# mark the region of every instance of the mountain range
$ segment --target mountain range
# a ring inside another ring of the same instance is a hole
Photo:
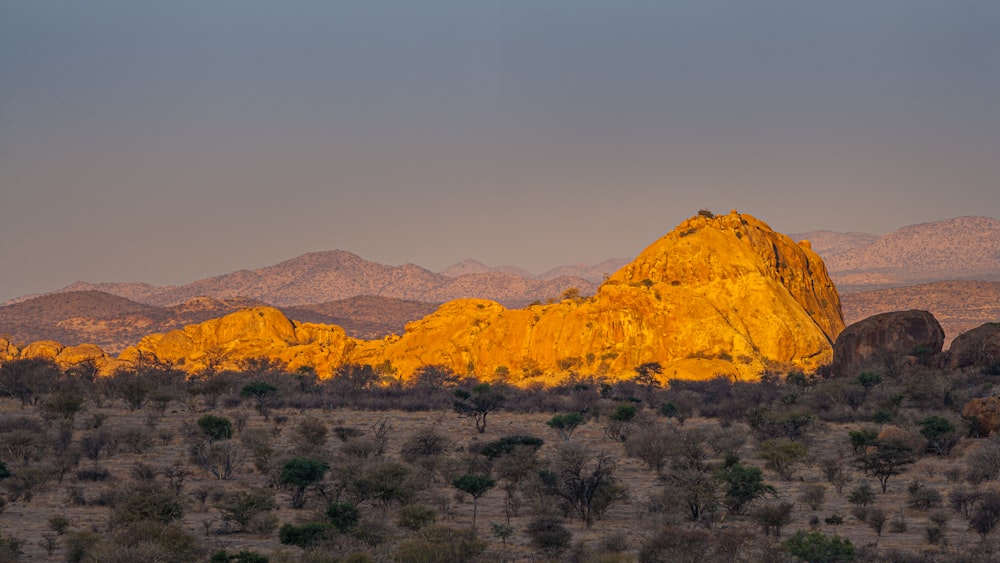
[[[342,326],[350,337],[369,339],[402,333],[406,323],[428,316],[441,302],[470,297],[495,300],[511,308],[555,299],[572,286],[582,295],[592,294],[600,282],[629,262],[624,259],[610,259],[598,264],[562,266],[536,276],[515,266],[490,267],[470,258],[436,273],[414,265],[388,266],[367,261],[350,252],[336,251],[310,253],[265,268],[234,272],[174,287],[161,287],[140,283],[95,283],[79,282],[51,294],[24,297],[0,307],[0,334],[22,343],[38,340],[57,340],[68,345],[89,342],[116,353],[150,332],[163,332],[246,308],[265,304],[279,307],[289,318],[301,321]],[[948,339],[983,322],[1000,320],[1000,282],[987,283],[1000,278],[1000,221],[985,217],[962,217],[943,221],[909,226],[885,235],[815,231],[789,235],[794,240],[809,240],[814,251],[822,257],[841,295],[845,322],[850,323],[880,312],[913,308],[930,310],[940,320]]]
[[[1000,221],[989,217],[968,216],[939,221],[907,226],[874,239],[872,235],[864,233],[834,233],[826,230],[789,235],[795,239],[809,239],[815,251],[822,257],[841,294],[854,292],[948,280],[975,280],[1000,281]]]
[[[437,273],[412,264],[397,266],[384,265],[369,261],[347,251],[335,250],[309,253],[274,265],[254,270],[243,270],[199,280],[180,286],[159,287],[141,283],[99,283],[77,282],[58,291],[101,291],[146,304],[167,307],[177,305],[199,297],[210,297],[218,299],[247,298],[279,306],[303,306],[368,295],[435,303],[470,297],[489,299],[511,307],[523,306],[531,302],[557,298],[566,288],[574,287],[584,293],[592,293],[597,287],[596,281],[573,275],[561,275],[537,278],[484,267],[467,266],[470,272],[457,274],[456,269],[449,269],[449,274]],[[587,274],[591,266],[565,267],[566,272]]]

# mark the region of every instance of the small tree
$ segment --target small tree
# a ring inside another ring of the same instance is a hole
[[[461,417],[474,418],[478,433],[484,433],[486,428],[488,414],[502,408],[506,398],[487,383],[482,383],[473,387],[471,392],[461,389],[455,390],[454,394],[457,399],[453,403],[454,411]]]
[[[982,541],[986,542],[986,537],[991,533],[1000,521],[1000,493],[993,491],[984,493],[977,506],[973,511],[969,519],[969,523],[971,528],[981,535]]]
[[[764,482],[762,472],[759,468],[751,466],[745,466],[736,461],[716,470],[715,475],[723,484],[728,509],[737,514],[747,514],[753,502],[767,495],[775,495],[777,491],[773,486],[768,485]]]
[[[620,404],[616,408],[608,417],[608,421],[605,427],[605,435],[614,440],[624,442],[627,440],[632,428],[632,424],[638,412],[637,406],[630,404]]]
[[[855,461],[862,471],[877,478],[881,484],[882,492],[886,492],[888,479],[905,471],[906,466],[914,463],[915,459],[911,447],[898,438],[891,438],[884,440],[880,440],[857,456]]]
[[[867,483],[863,483],[853,490],[852,490],[848,497],[848,501],[858,507],[865,508],[869,505],[875,503],[875,494]]]
[[[778,502],[780,503],[766,504],[755,509],[752,514],[753,518],[761,527],[765,537],[773,534],[775,538],[780,538],[782,529],[790,523],[791,519],[791,515],[794,507],[793,503],[785,502]]]
[[[198,420],[197,424],[202,433],[206,435],[210,442],[230,439],[233,435],[233,426],[231,421],[225,417],[210,415],[206,415]]]
[[[82,394],[68,390],[63,390],[54,394],[44,401],[41,406],[44,415],[47,419],[51,419],[69,421],[73,421],[76,415],[83,410],[83,405],[84,399]]]
[[[261,518],[275,508],[274,494],[265,490],[237,490],[225,494],[222,500],[216,507],[221,513],[224,521],[236,523],[239,532],[245,532],[249,529],[260,532],[273,530],[273,518],[265,521]]]
[[[254,381],[244,386],[240,392],[240,397],[247,398],[252,400],[257,411],[267,420],[269,419],[269,408],[272,397],[277,394],[277,388],[271,384],[261,381]]]
[[[791,480],[798,465],[807,458],[807,447],[800,442],[793,441],[787,438],[776,438],[760,443],[758,455],[765,460],[765,467],[776,472],[786,481]]]
[[[357,526],[360,520],[360,512],[354,504],[343,502],[333,502],[327,508],[325,515],[333,526],[341,533],[345,533]]]
[[[442,365],[426,365],[420,367],[415,371],[411,380],[411,385],[417,388],[430,390],[449,389],[457,385],[459,381],[459,377],[449,367]]]
[[[585,424],[585,420],[581,413],[570,413],[555,415],[545,424],[553,429],[560,437],[564,441],[568,441],[576,429],[581,425]]]
[[[881,537],[885,525],[888,521],[888,515],[881,509],[877,507],[874,507],[868,511],[866,522],[876,533],[877,537]]]
[[[933,451],[940,456],[947,455],[958,441],[959,435],[954,425],[946,418],[938,416],[929,416],[920,421],[921,428],[920,432],[928,441],[928,449]]]
[[[866,448],[875,444],[879,435],[876,431],[869,429],[861,429],[859,430],[853,430],[848,432],[849,439],[853,450],[855,454],[863,452]]]
[[[612,459],[603,453],[592,457],[583,447],[574,447],[571,443],[562,445],[558,450],[553,470],[541,472],[541,479],[546,492],[561,499],[590,527],[595,519],[599,519],[610,506],[627,498],[626,492],[614,475],[616,466]]]
[[[476,524],[477,507],[478,499],[484,495],[495,486],[496,481],[486,475],[467,474],[456,478],[452,481],[452,485],[459,490],[472,496],[473,500],[473,511],[472,528],[475,528]]]
[[[660,385],[658,378],[663,372],[663,368],[659,362],[647,362],[639,365],[634,368],[635,375],[634,382],[645,387],[646,387],[648,392]]]
[[[281,467],[280,482],[293,488],[292,499],[292,506],[297,509],[304,507],[307,489],[311,486],[322,480],[329,467],[326,462],[303,458],[294,458]]]

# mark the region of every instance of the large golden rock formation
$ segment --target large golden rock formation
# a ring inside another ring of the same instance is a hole
[[[679,225],[602,284],[594,296],[512,310],[491,301],[470,299],[448,302],[426,318],[407,324],[404,334],[370,342],[348,338],[340,327],[295,323],[273,308],[258,307],[164,334],[150,335],[122,353],[121,360],[131,360],[146,352],[193,370],[256,356],[268,356],[287,361],[292,369],[309,365],[325,376],[344,363],[384,364],[388,360],[403,379],[425,364],[445,364],[460,373],[487,379],[502,377],[515,384],[558,383],[572,373],[630,377],[633,367],[646,362],[660,362],[664,378],[704,379],[723,373],[741,379],[755,379],[768,367],[799,367],[808,371],[832,360],[832,342],[844,327],[837,293],[820,258],[804,243],[799,245],[755,218],[734,212],[720,217],[696,216]]]

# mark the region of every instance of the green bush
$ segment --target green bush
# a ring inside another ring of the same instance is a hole
[[[230,553],[225,550],[220,550],[213,553],[210,558],[210,563],[269,563],[269,558],[255,551],[243,550],[236,553]]]
[[[328,532],[335,529],[332,524],[323,522],[312,522],[299,526],[288,524],[283,525],[279,530],[279,539],[282,544],[289,545],[294,545],[305,549],[313,545],[327,536]]]
[[[331,524],[341,533],[345,533],[358,525],[360,518],[360,514],[357,508],[352,504],[344,502],[334,502],[329,505],[325,513]]]
[[[292,502],[293,508],[302,508],[305,503],[305,495],[307,488],[321,480],[329,468],[328,464],[324,462],[305,458],[293,458],[282,467],[280,478],[280,483],[294,487]]]
[[[799,531],[794,535],[781,543],[788,553],[801,560],[810,563],[829,563],[853,561],[856,556],[856,549],[849,540],[836,535],[831,536],[817,531],[809,532]]]
[[[571,532],[557,519],[549,517],[539,517],[531,521],[526,530],[533,547],[551,556],[557,556],[568,547],[572,538]]]
[[[517,447],[528,447],[537,451],[545,443],[542,439],[532,436],[516,435],[506,436],[498,440],[487,443],[481,448],[480,453],[490,459],[493,460],[510,453]]]
[[[225,440],[232,438],[233,434],[233,425],[231,421],[225,417],[210,415],[206,415],[198,420],[197,424],[200,430],[212,441]]]

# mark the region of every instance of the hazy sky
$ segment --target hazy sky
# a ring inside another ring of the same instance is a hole
[[[965,215],[1000,215],[1000,2],[891,0],[819,2],[607,1],[181,1],[177,2],[0,0],[0,300],[59,288],[78,280],[177,284],[242,268],[262,267],[314,250],[345,249],[382,264],[414,263],[436,271],[468,257],[493,265],[516,264],[538,273],[556,265],[632,256],[700,208],[748,211],[785,233],[822,229],[884,233],[905,225]]]

